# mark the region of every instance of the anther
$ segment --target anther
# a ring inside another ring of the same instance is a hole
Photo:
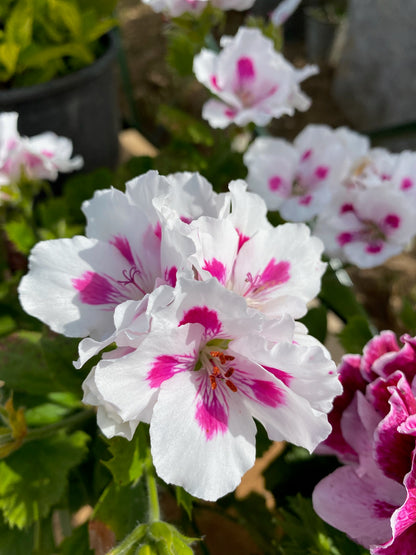
[[[232,368],[230,368],[226,371],[224,375],[226,378],[230,377],[233,373],[235,369],[231,367]]]
[[[216,376],[210,375],[211,386],[212,390],[215,390],[217,386],[216,380],[215,377]]]
[[[225,382],[227,386],[228,386],[231,391],[236,392],[237,390],[237,388],[234,383],[230,380],[226,380],[226,382]]]

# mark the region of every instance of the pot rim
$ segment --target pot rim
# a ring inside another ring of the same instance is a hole
[[[4,90],[0,90],[0,103],[2,107],[6,104],[14,104],[18,102],[23,102],[57,94],[61,92],[78,86],[82,83],[90,81],[94,79],[99,75],[111,64],[114,59],[116,54],[117,46],[113,29],[103,36],[107,42],[107,48],[104,53],[91,64],[67,75],[50,80],[46,82],[25,87],[17,87]]]

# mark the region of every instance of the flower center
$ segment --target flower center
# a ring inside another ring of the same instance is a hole
[[[196,369],[204,368],[207,372],[209,376],[212,391],[216,389],[219,383],[224,383],[231,391],[235,392],[237,391],[237,387],[234,382],[230,379],[236,369],[232,366],[232,362],[235,358],[234,356],[228,355],[221,350],[213,350],[210,341],[202,351],[201,351],[199,360],[201,364],[197,364]]]

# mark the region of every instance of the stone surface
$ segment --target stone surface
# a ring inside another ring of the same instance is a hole
[[[359,130],[369,131],[416,121],[416,34],[415,30],[416,12],[416,2],[412,0],[349,0],[347,36],[334,80],[333,95],[353,125]]]

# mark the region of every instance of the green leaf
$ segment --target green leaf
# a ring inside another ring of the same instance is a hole
[[[21,66],[19,70],[21,72],[35,68],[40,68],[47,64],[60,60],[65,57],[71,57],[78,60],[85,65],[91,64],[94,60],[93,54],[89,48],[83,44],[72,42],[66,42],[65,44],[48,46],[34,45],[30,48],[26,49],[20,58],[20,62]]]
[[[40,395],[58,391],[73,392],[80,398],[81,392],[81,385],[85,372],[76,371],[71,362],[76,356],[76,347],[77,341],[56,335],[44,336],[37,332],[21,331],[0,340],[0,379],[4,381],[10,389]]]
[[[10,528],[4,521],[0,513],[0,555],[27,555],[32,552],[33,542],[33,530],[31,529],[23,531],[16,530],[15,528]]]
[[[399,316],[407,331],[410,335],[414,335],[416,332],[416,308],[415,303],[413,299],[406,296],[402,298],[402,306],[400,311]]]
[[[175,29],[168,34],[168,36],[166,60],[171,67],[182,77],[193,75],[193,60],[199,49],[197,45],[184,33],[179,30]]]
[[[14,243],[18,250],[24,254],[29,254],[31,249],[37,241],[37,240],[33,231],[29,224],[22,218],[7,222],[4,225],[5,230],[10,240]]]
[[[341,343],[346,352],[351,353],[362,353],[363,348],[366,344],[373,336],[367,320],[364,316],[353,316],[347,323],[338,335]]]
[[[135,526],[139,522],[143,522],[146,520],[147,506],[147,493],[143,479],[133,484],[120,486],[113,482],[105,489],[98,502],[94,511],[93,518],[102,522],[108,526],[114,533],[118,541],[123,539]]]
[[[172,135],[177,138],[182,142],[188,142],[208,146],[213,145],[214,141],[210,127],[204,123],[179,109],[163,104],[159,108],[157,119],[158,123],[166,127]]]
[[[149,449],[149,444],[142,424],[140,424],[137,429],[131,441],[121,437],[117,437],[107,440],[112,457],[109,461],[104,462],[105,466],[110,470],[117,485],[125,485],[138,480],[142,476],[145,465],[148,464],[150,456]]]
[[[295,498],[288,498],[289,510],[279,509],[279,523],[285,533],[279,545],[279,552],[283,555],[298,555],[301,553],[307,555],[357,555],[364,555],[370,553],[369,552],[349,539],[346,535],[328,525],[318,517],[314,511],[310,499],[304,499],[299,495]]]
[[[192,515],[193,505],[194,500],[193,496],[181,487],[177,485],[175,488],[176,500],[179,506],[184,509],[190,521],[192,519]]]
[[[5,38],[7,42],[16,44],[23,48],[30,44],[32,40],[32,36],[34,13],[33,1],[29,0],[19,0],[15,5],[6,21],[5,30]]]
[[[322,281],[322,287],[319,296],[323,304],[329,308],[344,321],[345,321],[354,316],[360,316],[367,317],[364,309],[358,301],[353,288],[341,282],[336,273],[329,265],[324,275]]]
[[[327,309],[322,305],[320,306],[311,308],[305,316],[300,320],[308,329],[309,333],[321,342],[324,343],[326,338],[327,330]]]
[[[11,42],[0,44],[0,76],[1,80],[5,82],[9,80],[13,75],[16,69],[17,64],[19,55],[21,49],[19,45]]]
[[[2,478],[0,484],[0,508],[7,523],[20,529],[26,528],[36,521],[46,516],[53,505],[60,501],[65,491],[68,473],[70,469],[78,465],[84,457],[87,451],[86,444],[90,437],[83,432],[79,431],[69,435],[61,433],[49,438],[29,442],[24,445],[5,460],[0,462],[0,474]]]
[[[148,535],[152,541],[151,540],[151,545],[156,541],[156,553],[165,555],[192,555],[193,551],[190,545],[199,539],[195,538],[191,538],[183,535],[172,525],[162,521],[158,521],[150,524],[148,531]]]

